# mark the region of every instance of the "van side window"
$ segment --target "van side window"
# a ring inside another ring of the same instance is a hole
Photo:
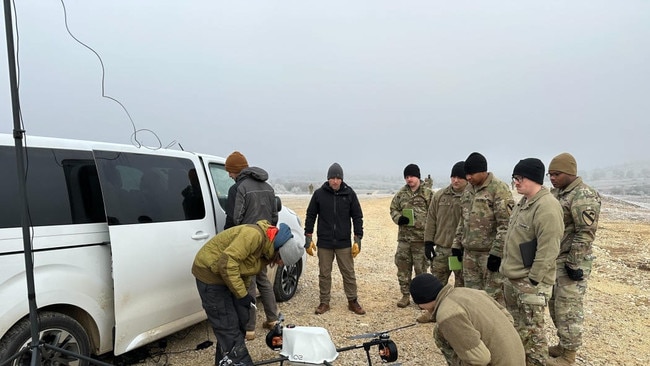
[[[230,187],[234,184],[234,180],[231,178],[226,170],[224,165],[210,163],[209,166],[210,173],[212,177],[216,191],[216,195],[218,199],[220,205],[225,212],[226,206],[228,199],[228,192]]]
[[[36,226],[96,223],[105,221],[104,210],[99,181],[91,152],[59,149],[35,148],[26,149],[26,187],[31,225]],[[0,228],[21,227],[20,200],[19,195],[15,152],[14,147],[0,147],[0,170],[4,176],[0,183],[0,191],[2,206],[0,213]]]
[[[194,165],[191,160],[164,156],[96,150],[94,152],[104,195],[105,207],[109,225],[162,222],[202,219],[205,215],[205,206],[201,193],[201,189]]]

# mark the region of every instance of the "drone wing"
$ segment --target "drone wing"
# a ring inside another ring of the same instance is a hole
[[[361,334],[347,337],[349,339],[357,339],[372,338],[376,338],[383,334],[385,334],[394,331],[406,328],[417,325],[415,323],[403,326],[384,331],[368,333]]]

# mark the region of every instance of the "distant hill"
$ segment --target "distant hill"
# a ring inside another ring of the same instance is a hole
[[[636,162],[595,169],[585,172],[579,172],[587,184],[589,184],[603,193],[614,195],[640,195],[638,196],[650,195],[650,161]]]
[[[650,196],[650,160],[640,162],[633,162],[612,166],[578,172],[585,182],[597,189],[604,194],[624,196]],[[356,176],[351,175],[344,181],[349,185],[359,194],[382,193],[394,193],[404,185],[404,181],[393,175],[378,175]],[[322,172],[301,173],[270,180],[276,191],[281,194],[291,193],[296,194],[304,194],[309,193],[309,185],[316,189],[322,185],[326,180]],[[434,190],[449,185],[449,177],[434,177]],[[510,177],[502,174],[497,174],[498,178],[510,184]],[[547,178],[545,184],[550,188],[550,183]]]

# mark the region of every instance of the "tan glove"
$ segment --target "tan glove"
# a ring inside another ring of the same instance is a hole
[[[317,248],[315,243],[316,242],[312,241],[309,246],[306,250],[306,251],[310,256],[314,256],[316,252]]]
[[[359,246],[357,242],[354,242],[351,249],[352,256],[354,259],[358,255],[360,251]]]

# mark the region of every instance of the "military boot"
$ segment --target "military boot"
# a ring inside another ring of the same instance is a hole
[[[565,349],[563,354],[559,357],[555,358],[549,358],[546,363],[547,366],[566,366],[575,365],[576,351],[567,350]]]
[[[433,322],[432,315],[433,314],[427,311],[425,311],[415,320],[419,323],[424,323]]]
[[[410,304],[410,296],[407,294],[403,294],[402,299],[397,302],[397,306],[401,308],[404,308]]]
[[[552,346],[548,348],[549,356],[554,358],[563,355],[564,351],[564,349],[561,345],[557,344],[559,345]]]

